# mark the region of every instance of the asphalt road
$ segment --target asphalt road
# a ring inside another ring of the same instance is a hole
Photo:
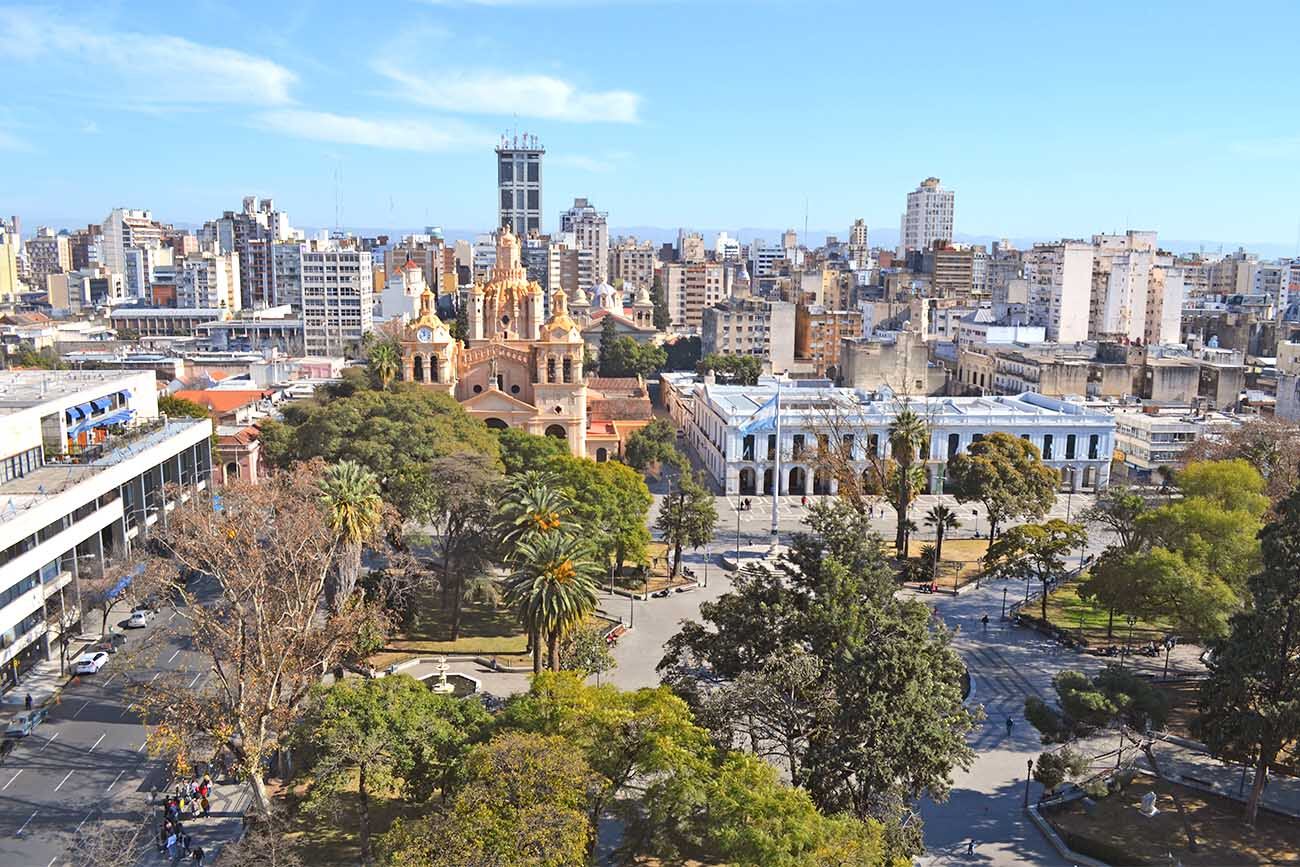
[[[170,608],[164,608],[151,625],[141,630],[126,630],[127,643],[98,674],[83,676],[65,688],[58,703],[51,707],[49,719],[15,748],[0,769],[0,867],[50,867],[69,863],[70,848],[108,828],[143,820],[149,810],[150,794],[169,783],[166,763],[149,757],[145,748],[146,729],[128,705],[124,688],[130,680],[151,680],[172,673],[182,688],[201,688],[210,669],[201,656],[190,650],[182,628],[187,622]],[[125,622],[124,614],[109,621]]]

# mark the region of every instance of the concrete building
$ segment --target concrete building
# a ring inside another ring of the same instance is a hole
[[[755,387],[719,385],[706,379],[694,392],[684,433],[719,488],[728,494],[753,495],[770,494],[777,484],[781,495],[834,495],[838,490],[838,479],[818,462],[817,454],[833,437],[838,447],[850,449],[855,472],[867,472],[873,461],[889,456],[889,424],[905,405],[926,420],[930,430],[929,450],[924,457],[928,491],[939,492],[949,458],[967,450],[971,443],[996,431],[1025,438],[1038,447],[1045,463],[1061,474],[1063,491],[1100,490],[1108,486],[1115,427],[1114,417],[1076,403],[1036,394],[1000,397],[903,398],[888,392],[781,385],[779,402],[777,381],[765,379]],[[778,411],[780,415],[780,440],[775,431]],[[680,388],[680,382],[670,381],[666,388]],[[779,458],[780,478],[775,478]]]
[[[302,251],[302,314],[305,350],[309,355],[341,355],[348,347],[359,346],[364,334],[371,330],[373,322],[373,278],[371,253],[336,241],[314,243]]]
[[[930,361],[928,347],[921,334],[911,331],[879,331],[869,336],[842,337],[840,351],[840,371],[837,379],[842,386],[855,389],[873,391],[886,388],[898,394],[921,395],[938,395],[944,393],[947,382],[947,369]]]
[[[197,337],[202,348],[214,352],[260,352],[271,348],[288,355],[301,356],[304,351],[303,321],[288,304],[275,307],[240,310],[237,316],[212,319],[193,326],[191,332]]]
[[[1178,344],[1181,340],[1182,313],[1185,296],[1182,270],[1169,266],[1152,268],[1149,276],[1143,340],[1148,344]]]
[[[956,341],[958,348],[975,344],[1039,344],[1047,341],[1045,326],[1019,324],[1012,319],[1004,319],[1000,321],[994,317],[992,309],[981,308],[963,317],[958,321]]]
[[[935,241],[951,241],[953,236],[954,191],[942,189],[939,178],[931,177],[921,182],[917,189],[908,193],[906,210],[902,217],[900,233],[900,246],[903,254],[931,249]]]
[[[932,292],[936,297],[962,302],[969,301],[974,291],[974,268],[975,254],[974,249],[967,245],[955,246],[949,243],[938,243],[923,252],[921,272],[930,275]]]
[[[1022,255],[1020,265],[1027,288],[1025,304],[1029,324],[1044,327],[1047,339],[1063,343],[1082,341],[1089,338],[1089,301],[1092,291],[1093,245],[1078,241],[1063,241],[1055,244],[1036,244]],[[993,290],[995,297],[1002,292],[995,280]],[[1009,286],[1013,278],[1001,285]]]
[[[156,525],[166,526],[170,509],[208,487],[211,470],[209,440],[212,429],[208,419],[159,419],[154,372],[92,371],[0,371],[0,672],[0,685],[6,690],[21,684],[21,676],[38,661],[57,657],[82,622],[81,580],[100,575],[108,561],[144,544]]]
[[[687,232],[683,229],[679,229],[677,248],[679,263],[689,264],[702,263],[706,261],[706,248],[703,236],[699,233]]]
[[[1028,392],[1060,397],[1088,395],[1089,373],[1088,353],[1070,354],[1053,345],[1035,347],[977,344],[959,349],[956,382],[965,394],[1015,395]]]
[[[588,254],[581,260],[588,263],[589,273],[580,273],[579,285],[584,289],[609,281],[609,243],[607,213],[596,210],[586,198],[575,198],[573,206],[560,215],[560,232],[573,235],[577,249]]]
[[[723,300],[727,295],[724,279],[724,267],[721,263],[700,261],[693,263],[669,263],[664,265],[661,271],[670,324],[678,329],[697,330],[701,327],[703,311]]]
[[[21,247],[21,239],[13,224],[0,219],[0,304],[6,305],[13,304],[20,292],[25,288],[19,276],[19,254]]]
[[[112,326],[120,332],[134,332],[142,338],[161,337],[190,337],[195,335],[202,324],[231,316],[231,311],[225,308],[205,307],[152,307],[132,305],[122,305],[111,310],[109,316]]]
[[[796,319],[795,306],[786,302],[754,297],[726,299],[701,311],[701,354],[744,355],[759,357],[765,361],[770,372],[785,373],[794,366]]]
[[[810,366],[815,376],[835,379],[840,374],[842,342],[844,338],[856,338],[863,334],[863,315],[861,309],[830,309],[820,306],[798,305],[795,312],[794,358],[799,364]]]
[[[855,220],[849,231],[848,255],[858,269],[865,268],[871,257],[868,236],[868,227],[864,220],[860,218]]]
[[[201,308],[223,310],[233,313],[241,309],[244,295],[241,290],[241,271],[238,254],[233,252],[220,253],[211,251],[203,251],[186,256],[181,264],[176,285],[176,302],[178,308]]]
[[[1197,439],[1200,428],[1196,423],[1180,416],[1123,412],[1116,414],[1115,458],[1122,464],[1130,481],[1143,484],[1153,481],[1157,470],[1166,467],[1176,467],[1182,463],[1182,455]]]
[[[220,219],[206,223],[199,235],[199,242],[223,253],[235,253],[238,257],[242,306],[252,308],[295,302],[291,298],[297,287],[286,287],[283,292],[277,284],[276,246],[290,241],[301,242],[303,233],[291,229],[287,213],[276,210],[273,199],[244,196],[240,211],[225,211]]]
[[[636,290],[653,287],[655,272],[658,266],[657,247],[650,241],[640,242],[634,237],[620,238],[614,242],[610,250],[609,278],[610,282],[624,281],[625,287]]]
[[[72,270],[72,261],[69,237],[66,233],[57,233],[49,227],[41,226],[34,237],[25,242],[30,272],[34,287],[41,289],[46,288],[46,279],[49,275],[63,273]]]
[[[127,261],[127,250],[131,248],[154,249],[162,247],[164,227],[153,219],[150,210],[116,208],[111,211],[102,224],[103,239],[100,254],[100,263],[111,272],[130,278],[125,287],[128,298],[147,300],[150,275],[139,268],[128,274]]]
[[[495,150],[498,170],[498,209],[497,228],[508,226],[517,237],[524,238],[531,233],[542,233],[543,192],[542,159],[546,150],[538,144],[536,136],[525,135],[503,136]]]

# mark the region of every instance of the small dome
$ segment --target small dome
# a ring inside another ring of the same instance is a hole
[[[643,286],[638,290],[635,301],[636,305],[653,305],[653,301],[650,295],[650,291],[647,287]]]
[[[587,293],[585,292],[580,287],[576,289],[571,304],[578,306],[589,306],[590,302]]]

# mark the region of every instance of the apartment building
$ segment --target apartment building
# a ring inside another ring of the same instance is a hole
[[[1063,241],[1055,244],[1036,244],[1021,257],[1020,269],[1027,284],[1026,309],[1029,324],[1043,327],[1049,340],[1065,343],[1081,341],[1089,338],[1089,305],[1092,292],[1093,246],[1082,241]],[[995,296],[1002,291],[995,282]]]
[[[650,241],[640,242],[634,237],[619,237],[610,248],[609,274],[611,283],[622,280],[633,289],[649,288],[653,285],[655,273],[659,263],[656,246]]]
[[[25,242],[30,274],[35,288],[42,289],[46,288],[46,278],[52,274],[64,273],[73,269],[70,242],[68,234],[58,233],[49,227],[41,226],[34,237]]]
[[[772,373],[785,373],[794,365],[796,312],[794,305],[781,301],[753,297],[729,298],[702,311],[700,332],[702,355],[748,355],[765,359]]]
[[[1028,392],[1058,397],[1087,395],[1091,349],[1075,353],[1050,345],[1037,349],[1013,345],[973,344],[958,351],[957,383],[964,394],[1016,395]]]
[[[373,324],[373,291],[372,254],[344,242],[332,240],[328,242],[313,242],[301,252],[302,315],[305,353],[309,355],[342,355],[348,348],[358,346]]]
[[[800,362],[809,364],[816,375],[834,379],[841,371],[841,348],[843,339],[861,336],[863,329],[863,315],[861,309],[830,309],[820,306],[798,305],[795,312],[794,358]]]
[[[943,189],[938,178],[930,177],[921,182],[917,189],[908,193],[906,210],[901,219],[900,246],[904,254],[915,251],[924,251],[931,248],[936,241],[951,241],[953,237],[953,219],[955,195],[953,191]]]
[[[243,308],[243,294],[241,290],[241,271],[238,254],[233,252],[220,253],[207,250],[188,255],[183,260],[177,276],[176,291],[177,308],[204,308],[235,312]]]
[[[23,673],[38,661],[58,657],[67,638],[79,631],[84,611],[80,582],[100,574],[111,558],[123,556],[143,542],[177,504],[206,490],[211,476],[210,420],[159,418],[154,372],[133,373],[121,371],[0,371],[0,673],[0,683],[6,691],[20,683]]]
[[[573,206],[560,215],[560,231],[566,235],[572,234],[576,249],[587,252],[582,261],[588,263],[588,272],[580,274],[579,284],[584,290],[601,283],[609,283],[609,245],[607,213],[595,209],[586,198],[575,198]]]
[[[723,263],[701,261],[690,263],[667,263],[662,268],[664,291],[671,325],[677,328],[697,331],[701,326],[703,311],[723,300],[727,296]]]

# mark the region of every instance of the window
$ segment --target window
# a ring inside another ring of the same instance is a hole
[[[957,454],[959,450],[960,438],[960,434],[954,433],[948,436],[947,454],[950,459]]]
[[[503,183],[512,181],[514,176],[513,167],[513,163],[509,160],[500,160],[499,181]]]
[[[794,434],[792,440],[792,458],[799,459],[803,453],[804,447],[804,434]]]
[[[774,461],[776,457],[777,439],[775,434],[769,434],[767,441],[767,461]]]
[[[1076,435],[1070,433],[1067,437],[1065,456],[1066,459],[1074,459],[1076,450]]]
[[[567,357],[563,359],[563,383],[573,383],[573,364],[572,359]]]
[[[1053,437],[1050,433],[1043,436],[1043,443],[1042,454],[1044,460],[1053,460]]]
[[[755,436],[751,434],[743,437],[742,444],[742,460],[747,461],[755,461]]]
[[[1099,436],[1095,434],[1090,436],[1089,440],[1088,457],[1091,460],[1096,460],[1099,456]]]
[[[871,455],[875,456],[879,456],[880,437],[879,434],[870,434],[868,438],[868,450]]]

